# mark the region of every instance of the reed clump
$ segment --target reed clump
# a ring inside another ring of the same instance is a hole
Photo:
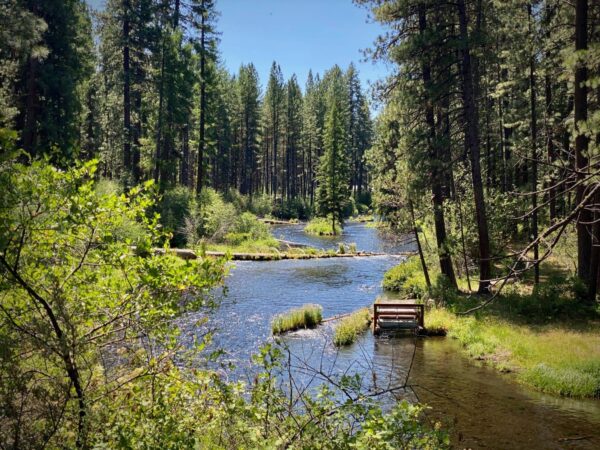
[[[312,304],[305,304],[299,308],[293,309],[285,313],[275,316],[272,322],[272,334],[279,334],[300,329],[314,328],[322,322],[322,308],[320,305]]]
[[[371,317],[368,308],[363,308],[356,311],[350,315],[343,318],[339,321],[335,328],[333,340],[334,345],[339,347],[352,344],[360,335],[369,328],[371,321]]]

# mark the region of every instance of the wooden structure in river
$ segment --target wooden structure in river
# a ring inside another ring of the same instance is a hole
[[[424,329],[424,305],[415,303],[413,301],[395,300],[387,301],[376,301],[373,306],[373,331],[375,335],[387,332],[393,332],[401,330],[413,330],[418,331]]]

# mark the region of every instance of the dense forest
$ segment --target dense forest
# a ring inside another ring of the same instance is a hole
[[[596,2],[525,1],[439,3],[410,1],[386,2],[358,2],[373,6],[375,19],[389,25],[392,31],[379,39],[370,55],[395,62],[398,71],[381,83],[379,92],[387,103],[376,124],[376,141],[368,156],[373,170],[376,203],[381,210],[412,230],[416,215],[429,221],[434,230],[440,272],[450,286],[457,287],[457,271],[460,276],[479,275],[479,293],[489,292],[491,282],[502,282],[531,269],[537,284],[540,280],[540,263],[552,255],[554,247],[565,241],[575,227],[578,277],[587,285],[586,299],[595,304],[599,272],[598,163],[600,136],[600,69],[599,58],[600,8]]]
[[[596,343],[600,277],[600,2],[585,0],[455,0],[354,0],[355,6],[386,31],[363,53],[366,59],[387,62],[391,73],[366,92],[355,64],[284,80],[282,68],[274,61],[267,80],[261,80],[252,62],[230,74],[220,53],[219,6],[215,0],[107,0],[102,11],[93,11],[84,0],[1,0],[0,5],[0,448],[447,448],[450,440],[438,423],[423,419],[425,407],[403,401],[384,409],[377,400],[382,391],[366,391],[359,375],[303,371],[323,383],[309,388],[293,384],[290,349],[273,339],[257,349],[247,381],[229,379],[227,363],[213,370],[223,352],[212,348],[211,318],[226,287],[231,250],[268,258],[358,255],[355,243],[332,250],[284,247],[265,223],[316,219],[304,231],[338,236],[350,216],[398,239],[414,238],[415,256],[386,273],[382,286],[432,308],[429,329],[439,326],[462,340],[475,339],[471,356],[484,360],[511,353],[498,343],[510,333],[489,337],[484,310],[519,316],[509,328],[543,333],[523,340],[523,347],[545,336],[543,327],[558,317],[579,333],[568,338]],[[594,397],[600,396],[600,358],[595,356],[544,360],[521,370],[527,384],[553,394]],[[362,308],[339,341],[351,343],[370,326],[370,312]],[[182,343],[180,324],[198,311],[197,334]],[[322,307],[309,305],[311,313],[295,309],[319,325]],[[407,388],[412,359],[404,383],[385,392]],[[460,319],[471,312],[482,325]]]
[[[320,160],[325,150],[327,117],[335,106],[344,149],[340,175],[357,198],[367,192],[368,174],[363,156],[371,141],[372,129],[369,106],[353,64],[344,71],[335,65],[321,77],[310,72],[302,87],[295,75],[284,81],[280,66],[274,61],[264,90],[253,64],[242,65],[235,75],[224,69],[219,56],[218,14],[213,0],[187,1],[109,1],[103,11],[92,14],[83,2],[35,2],[26,7],[11,1],[4,7],[20,11],[7,24],[2,59],[9,71],[3,78],[5,108],[2,119],[2,126],[21,130],[17,144],[33,157],[49,156],[52,162],[65,166],[76,160],[99,159],[99,175],[130,186],[152,178],[162,193],[181,185],[199,194],[206,186],[225,193],[233,189],[244,195],[270,195],[283,215],[310,216],[315,200]]]

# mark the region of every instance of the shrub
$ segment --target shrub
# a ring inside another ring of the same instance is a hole
[[[371,317],[368,308],[363,308],[341,319],[335,328],[333,340],[334,345],[339,346],[350,345],[357,339],[360,334],[368,329],[371,322]]]
[[[358,214],[358,211],[356,207],[356,203],[354,198],[350,196],[344,205],[343,214],[344,219]]]
[[[273,210],[273,215],[279,218],[288,220],[293,219],[307,220],[312,216],[313,210],[309,202],[301,198],[294,198],[296,199],[284,200],[278,200]]]
[[[256,216],[248,211],[240,215],[236,220],[233,227],[233,232],[238,233],[243,233],[248,235],[248,238],[257,239],[264,239],[270,237],[269,227],[264,223],[258,220]]]
[[[385,274],[383,280],[383,287],[387,290],[399,292],[403,291],[406,281],[422,270],[419,258],[415,257],[410,257],[404,262],[388,270]]]
[[[259,216],[263,217],[272,214],[273,209],[272,200],[271,196],[264,194],[259,195],[251,197],[249,203],[248,207],[249,211]]]
[[[222,240],[236,221],[238,213],[233,204],[225,202],[222,196],[212,189],[204,189],[200,197],[201,225],[201,236],[205,237],[218,242]]]
[[[180,247],[184,246],[186,242],[185,223],[185,219],[189,214],[189,205],[192,198],[191,191],[186,187],[181,186],[165,191],[158,205],[158,211],[160,215],[160,221],[165,230],[172,233],[171,245],[175,247]]]
[[[280,334],[288,331],[292,331],[303,328],[314,328],[322,322],[322,308],[320,305],[312,304],[306,304],[299,308],[293,309],[286,313],[275,316],[272,323],[272,330],[273,334]]]
[[[433,283],[431,296],[435,299],[438,304],[455,305],[461,299],[460,295],[455,288],[450,282],[448,278],[444,275],[438,274]]]

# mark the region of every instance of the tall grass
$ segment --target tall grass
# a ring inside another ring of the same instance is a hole
[[[283,314],[275,316],[272,322],[272,334],[278,334],[304,328],[314,328],[322,322],[322,308],[320,305],[312,304],[306,304],[299,308],[293,309]]]
[[[384,274],[383,283],[383,288],[390,291],[399,292],[409,296],[421,297],[426,293],[427,288],[420,261],[418,257],[410,257],[405,261],[390,269]]]
[[[359,335],[368,329],[371,322],[370,314],[368,308],[363,308],[341,319],[335,327],[333,342],[335,346],[342,346],[349,345],[356,341]]]
[[[462,345],[469,356],[486,361],[498,369],[515,371],[519,381],[545,392],[559,395],[577,397],[600,397],[600,329],[591,327],[575,330],[567,330],[558,327],[546,326],[533,328],[493,317],[482,318],[468,317],[459,317],[444,309],[434,309],[425,314],[425,324],[427,329],[446,329],[449,336],[457,339]]]
[[[314,218],[305,226],[304,231],[309,234],[317,235],[322,236],[332,236],[337,234],[341,234],[341,228],[338,223],[336,227],[335,234],[334,232],[331,219],[327,218]]]

